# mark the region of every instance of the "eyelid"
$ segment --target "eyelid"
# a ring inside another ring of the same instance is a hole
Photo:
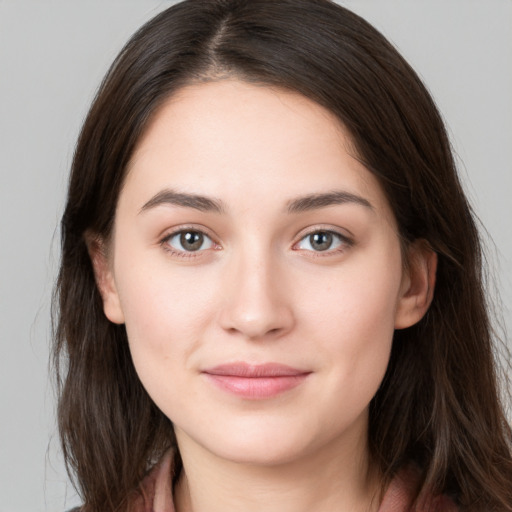
[[[326,256],[341,252],[356,244],[353,235],[345,234],[342,229],[324,225],[314,225],[299,233],[296,237],[297,241],[293,243],[292,249],[297,250],[301,250],[315,254],[315,256]],[[307,237],[319,232],[329,233],[339,238],[340,241],[344,247],[332,249],[328,249],[324,251],[314,251],[306,249],[302,249],[296,248],[300,242],[302,242]]]
[[[348,229],[335,226],[328,224],[317,224],[315,225],[309,226],[301,230],[296,234],[294,238],[299,241],[309,235],[319,232],[326,232],[334,234],[340,236],[344,240],[354,243],[354,236]]]
[[[168,252],[174,256],[186,258],[195,258],[210,250],[218,250],[222,249],[218,241],[216,236],[212,234],[210,229],[200,225],[188,224],[176,226],[168,229],[159,238],[159,244]],[[330,225],[315,225],[304,229],[295,236],[296,241],[292,244],[292,249],[312,253],[316,257],[327,256],[342,252],[356,244],[352,234],[345,234],[348,230]],[[200,233],[210,239],[214,247],[192,251],[179,250],[170,246],[167,242],[175,236],[186,231],[191,231]],[[342,246],[334,249],[328,249],[324,251],[317,251],[297,248],[297,245],[307,237],[311,235],[320,232],[329,233],[339,238]]]
[[[192,258],[200,256],[205,252],[209,250],[218,250],[221,248],[215,237],[210,230],[202,226],[188,224],[186,225],[179,225],[164,231],[163,235],[159,237],[159,244],[172,255],[185,258]],[[210,239],[214,247],[195,251],[188,251],[177,249],[168,244],[168,241],[179,234],[187,231],[190,232],[197,232]]]

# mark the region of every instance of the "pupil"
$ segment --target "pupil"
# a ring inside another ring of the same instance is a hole
[[[203,238],[204,238],[202,234],[197,232],[183,232],[180,237],[180,242],[183,248],[189,251],[196,251],[201,248],[203,242]]]
[[[319,232],[312,235],[310,240],[311,246],[315,249],[319,251],[324,251],[330,248],[332,244],[332,234],[327,232]]]

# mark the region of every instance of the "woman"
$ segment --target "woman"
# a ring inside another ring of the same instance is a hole
[[[480,244],[472,215],[459,183],[445,130],[435,105],[415,73],[380,34],[359,17],[327,0],[187,0],[158,15],[135,35],[116,60],[101,87],[86,119],[76,150],[62,225],[62,263],[58,286],[60,309],[55,345],[55,359],[66,357],[60,380],[59,421],[64,453],[84,498],[83,511],[128,510],[194,512],[225,510],[299,511],[512,510],[511,433],[498,396],[489,322],[482,285]]]

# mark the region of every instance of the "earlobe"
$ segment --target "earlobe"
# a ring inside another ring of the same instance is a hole
[[[93,267],[96,283],[103,302],[103,309],[106,317],[113,323],[120,324],[124,324],[124,317],[116,287],[112,270],[108,260],[107,251],[104,242],[95,235],[86,233],[85,238],[88,251]]]
[[[436,279],[437,261],[437,255],[435,252],[425,240],[417,240],[409,247],[408,264],[404,271],[403,281],[396,313],[395,324],[395,329],[403,329],[412,326],[422,319],[427,311],[433,299]]]

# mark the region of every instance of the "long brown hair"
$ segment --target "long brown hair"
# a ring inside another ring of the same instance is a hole
[[[124,328],[106,320],[83,235],[90,231],[107,240],[111,232],[117,200],[133,150],[152,116],[169,96],[186,84],[229,77],[298,91],[333,112],[352,136],[360,160],[379,179],[397,219],[402,239],[408,242],[424,238],[439,257],[435,295],[428,313],[417,325],[395,333],[390,363],[382,385],[370,405],[369,445],[373,459],[385,477],[390,478],[404,465],[414,461],[422,470],[421,492],[450,493],[465,510],[512,511],[512,476],[511,431],[500,403],[490,324],[483,286],[481,245],[473,216],[459,182],[445,129],[434,102],[414,71],[380,33],[358,16],[328,0],[186,0],[167,9],[141,28],[123,49],[103,81],[84,124],[74,155],[66,208],[62,220],[62,261],[56,291],[57,312],[53,352],[60,396],[58,414],[62,444],[69,471],[74,475],[88,512],[121,510],[125,499],[164,450],[175,443],[171,422],[159,411],[141,385],[132,364]]]

